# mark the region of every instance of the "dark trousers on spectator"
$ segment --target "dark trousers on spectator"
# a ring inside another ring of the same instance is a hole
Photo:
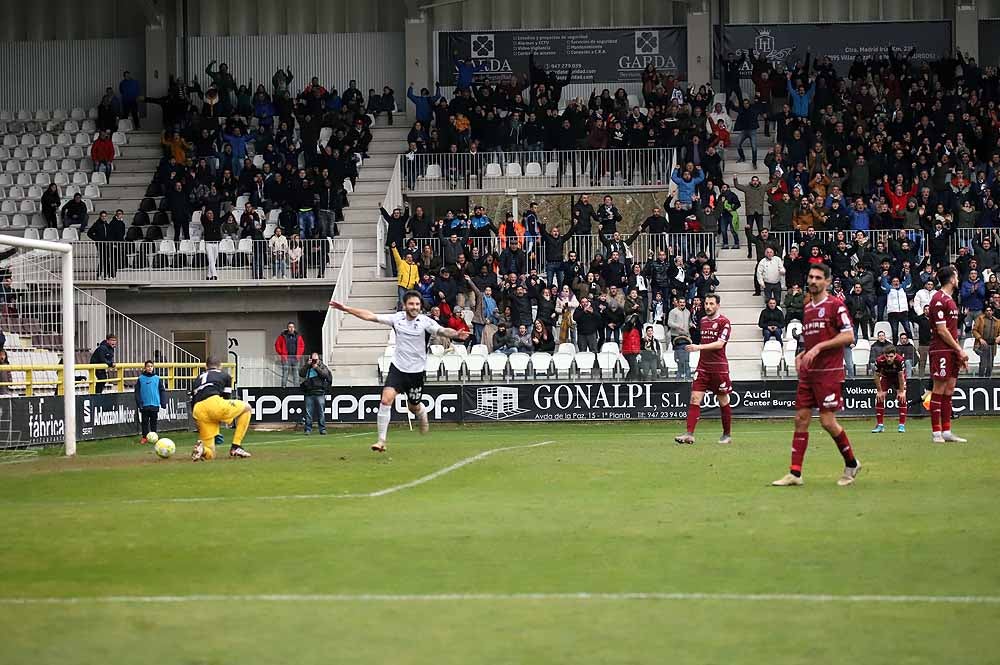
[[[95,394],[102,394],[111,383],[107,381],[109,373],[109,370],[96,370],[95,374],[97,381],[95,384]]]
[[[103,241],[96,243],[99,260],[98,277],[114,278],[116,275],[116,269],[114,251],[116,248],[113,243]]]
[[[175,218],[173,221],[174,225],[174,241],[178,242],[183,239],[185,240],[190,239],[190,233],[189,228],[190,220],[179,220]]]
[[[781,283],[769,283],[765,282],[763,285],[763,295],[765,302],[769,299],[773,297],[778,303],[780,306],[781,300]]]
[[[560,286],[559,280],[561,271],[562,263],[561,261],[547,261],[545,265],[546,284],[554,291],[556,289]]]
[[[980,363],[978,373],[978,377],[992,377],[992,373],[996,352],[996,345],[984,344],[976,347],[976,352],[980,357]]]
[[[140,129],[138,100],[131,100],[127,101],[123,100],[122,105],[122,117],[125,118],[131,117],[133,126],[136,130]]]
[[[591,333],[589,334],[578,334],[577,337],[578,351],[590,351],[596,353],[599,351],[598,333]]]
[[[140,421],[142,438],[144,438],[151,432],[157,432],[158,413],[159,409],[158,407],[142,407],[140,410]]]
[[[321,434],[326,434],[325,411],[325,395],[304,395],[305,404],[304,425],[304,432],[307,433],[311,432],[314,420],[318,429]]]
[[[780,327],[772,331],[766,328],[763,331],[763,340],[765,343],[773,339],[774,339],[780,342],[782,338],[783,331]]]
[[[910,337],[912,337],[910,325],[908,319],[908,312],[895,312],[887,314],[887,318],[892,328],[892,333],[893,345],[898,342],[899,328],[901,324],[905,333]]]

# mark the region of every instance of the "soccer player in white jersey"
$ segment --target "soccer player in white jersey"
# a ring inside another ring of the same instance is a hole
[[[427,411],[421,400],[424,382],[428,335],[439,335],[464,341],[471,333],[443,327],[431,318],[421,313],[422,299],[418,291],[407,291],[403,298],[403,311],[390,314],[379,315],[367,310],[347,306],[335,301],[330,301],[329,306],[363,320],[382,324],[393,328],[396,334],[394,356],[383,389],[377,417],[378,439],[371,449],[380,453],[386,451],[386,440],[393,404],[399,393],[405,394],[409,409],[419,421],[421,433],[426,433],[429,428]]]

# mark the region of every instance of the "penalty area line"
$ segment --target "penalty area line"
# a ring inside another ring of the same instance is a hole
[[[923,595],[845,595],[778,593],[745,594],[733,593],[633,592],[619,593],[580,592],[576,593],[511,593],[373,594],[217,594],[130,596],[125,595],[82,597],[0,597],[0,605],[156,604],[255,602],[268,603],[396,603],[471,602],[481,601],[496,602],[545,602],[632,601],[725,602],[749,603],[760,602],[795,602],[811,604],[845,603],[852,604],[932,604],[987,605],[1000,604],[1000,596],[951,595],[945,596]]]
[[[129,504],[195,503],[233,500],[240,501],[252,500],[269,501],[376,498],[409,489],[425,484],[459,469],[498,453],[516,450],[523,450],[541,447],[555,443],[555,439],[537,443],[491,449],[463,459],[448,466],[416,479],[405,483],[366,493],[328,493],[258,496],[181,497],[165,497],[153,499],[140,499],[124,500],[120,503]]]

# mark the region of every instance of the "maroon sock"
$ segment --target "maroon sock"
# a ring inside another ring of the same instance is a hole
[[[800,433],[796,432],[793,436],[792,447],[792,453],[790,470],[793,475],[800,476],[806,450],[808,446],[808,440],[809,436],[808,432],[804,432]]]
[[[899,402],[899,425],[905,425],[907,416],[908,407],[905,399]]]
[[[693,435],[700,417],[701,408],[700,405],[695,405],[691,404],[689,408],[687,416],[687,432]]]
[[[720,408],[723,434],[727,436],[731,435],[732,415],[732,409],[731,405],[722,405]]]
[[[952,406],[952,395],[940,395],[941,407],[941,431],[951,431]]]
[[[847,466],[852,467],[856,465],[856,461],[854,455],[846,430],[842,429],[840,433],[832,438],[833,439],[841,453]]]
[[[938,394],[932,394],[930,402],[930,412],[932,428],[932,433],[940,433],[942,430],[941,424],[942,416],[942,396]]]
[[[876,407],[877,425],[884,425],[885,404],[885,400],[880,400],[876,399]]]

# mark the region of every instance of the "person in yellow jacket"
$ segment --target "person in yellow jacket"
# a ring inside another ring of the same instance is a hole
[[[397,268],[398,277],[397,281],[399,302],[402,303],[405,295],[408,291],[415,289],[420,279],[419,266],[414,262],[413,257],[409,252],[405,257],[401,257],[395,243],[391,243],[391,252]]]

